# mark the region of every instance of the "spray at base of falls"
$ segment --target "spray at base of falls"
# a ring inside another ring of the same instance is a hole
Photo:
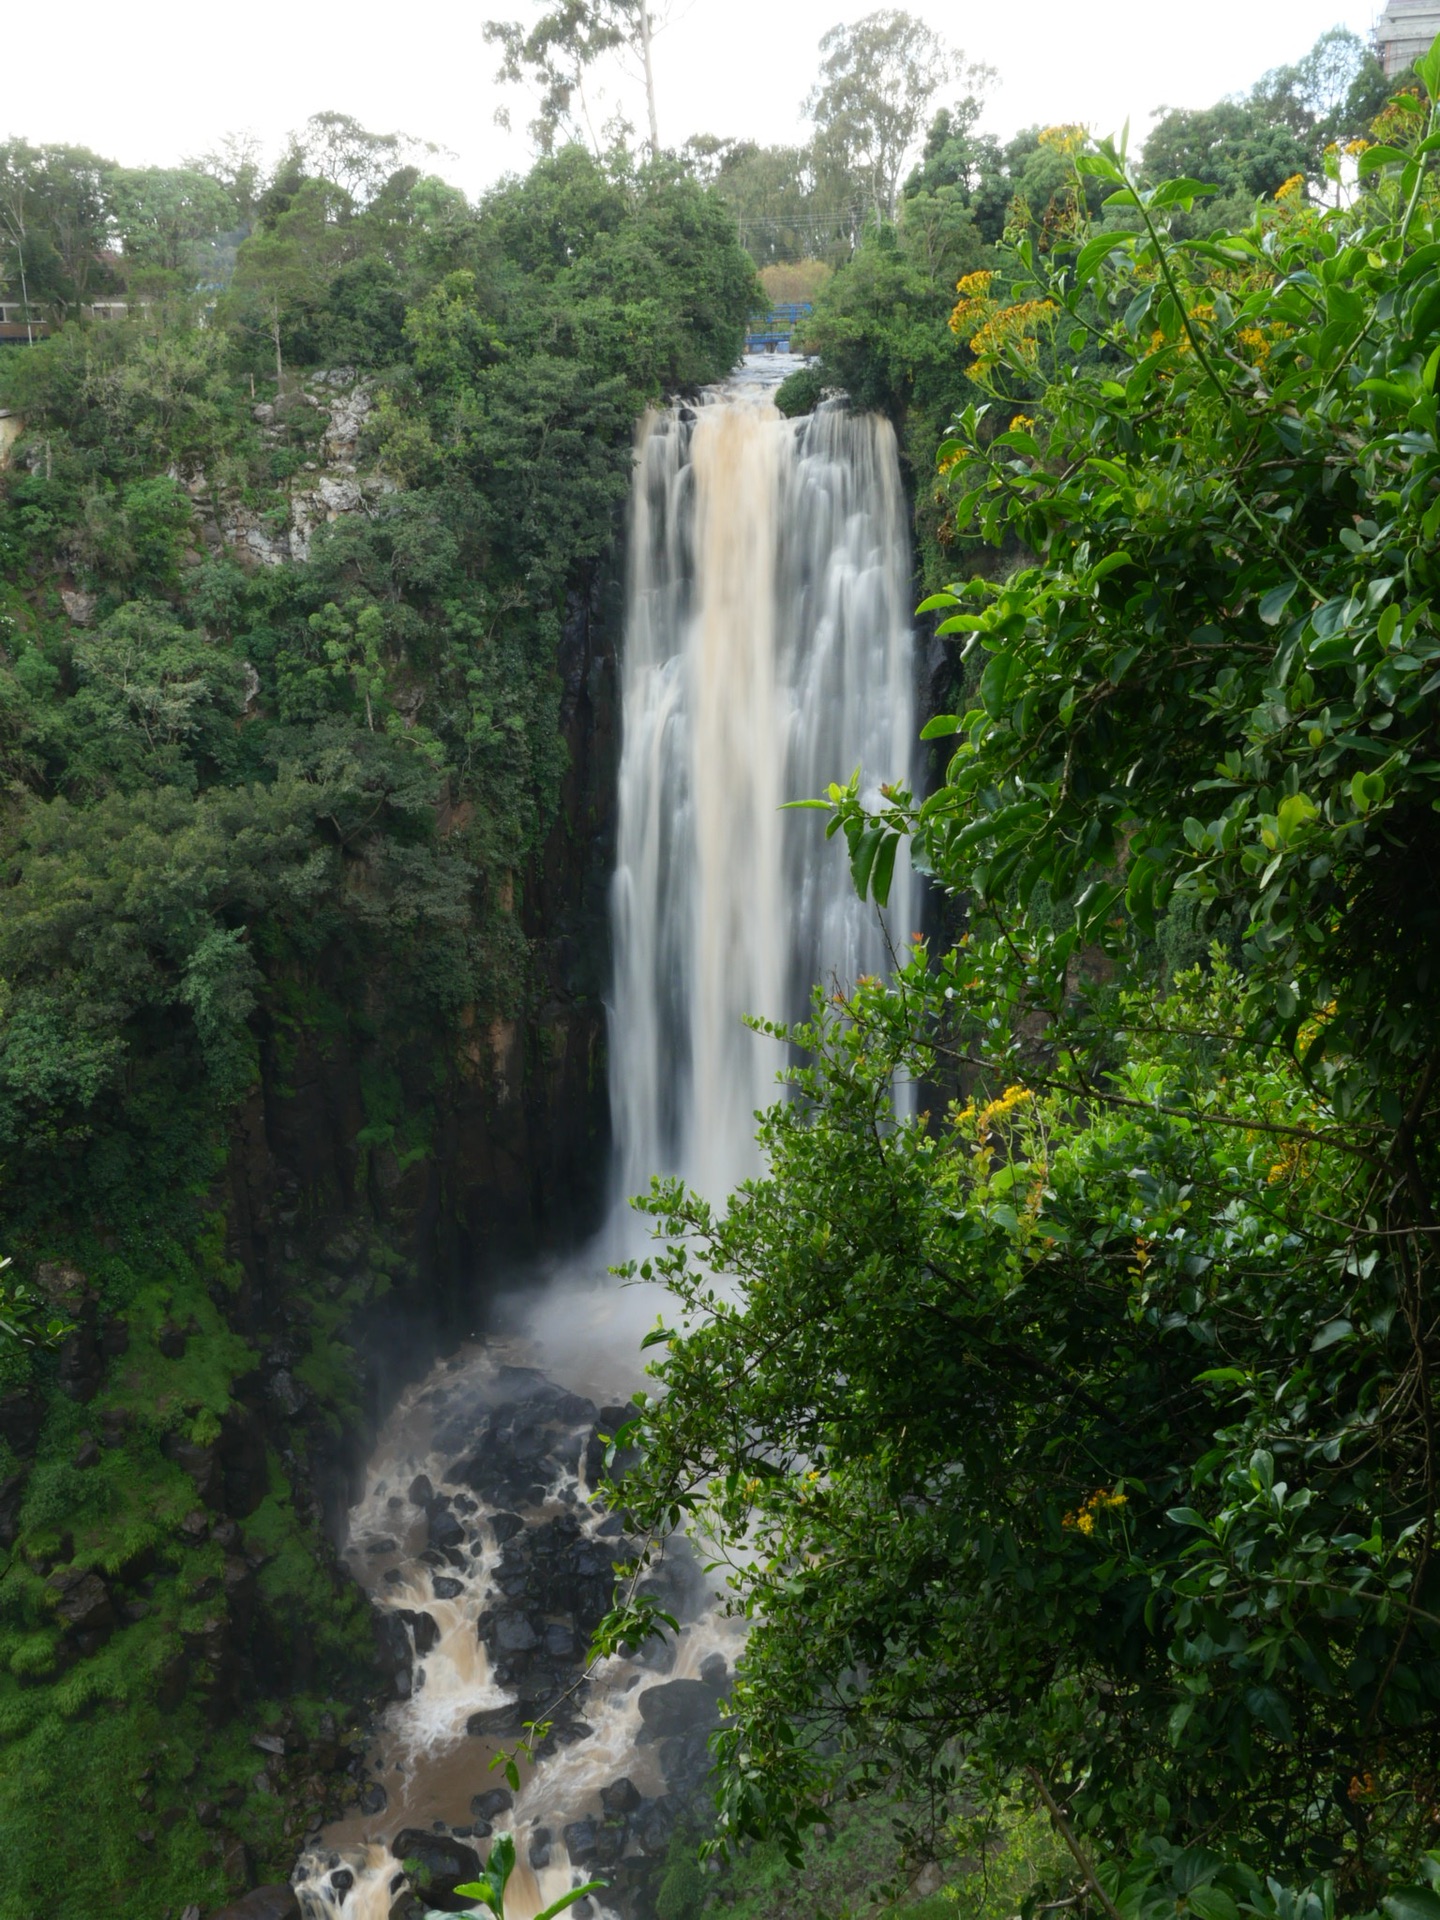
[[[673,1171],[716,1203],[757,1167],[753,1114],[773,1100],[783,1052],[743,1020],[803,1018],[814,984],[888,971],[892,951],[877,915],[854,897],[841,840],[825,841],[815,815],[781,810],[861,768],[863,782],[907,777],[914,734],[908,531],[893,434],[886,423],[829,405],[804,421],[784,421],[765,398],[774,368],[761,367],[698,408],[651,413],[638,434],[630,530],[610,1035],[611,1100],[617,1139],[617,1214],[595,1250],[528,1297],[523,1346],[492,1342],[443,1363],[399,1403],[380,1438],[349,1526],[349,1557],[412,1667],[407,1694],[384,1712],[372,1749],[365,1808],[316,1838],[292,1876],[306,1920],[387,1920],[410,1900],[401,1860],[417,1853],[458,1881],[494,1831],[514,1833],[519,1863],[506,1916],[525,1920],[581,1881],[603,1877],[610,1889],[573,1910],[581,1920],[616,1920],[704,1784],[707,1740],[741,1641],[686,1541],[672,1541],[650,1584],[684,1625],[678,1642],[582,1672],[589,1633],[610,1602],[614,1563],[630,1557],[621,1519],[588,1499],[599,1470],[598,1431],[613,1432],[640,1374],[639,1337],[655,1310],[601,1280],[606,1262],[635,1248],[623,1198]],[[487,1763],[537,1717],[555,1727],[512,1796]],[[911,925],[913,879],[901,862],[892,885],[889,921],[903,941]]]

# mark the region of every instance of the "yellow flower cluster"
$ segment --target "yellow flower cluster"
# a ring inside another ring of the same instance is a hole
[[[1305,1173],[1309,1154],[1308,1143],[1291,1139],[1285,1141],[1280,1150],[1280,1156],[1270,1167],[1267,1176],[1267,1184],[1271,1186],[1279,1185],[1294,1177],[1302,1177]]]
[[[1305,175],[1297,173],[1291,176],[1276,189],[1274,196],[1276,202],[1283,203],[1303,194],[1305,186]]]
[[[978,317],[989,304],[988,296],[993,274],[985,270],[978,270],[962,277],[955,288],[961,297],[952,311],[949,321],[950,329],[958,336],[966,325]]]
[[[1262,364],[1268,358],[1270,351],[1270,342],[1263,330],[1256,327],[1246,327],[1239,331],[1238,340],[1256,364]]]
[[[1348,156],[1357,158],[1370,148],[1371,142],[1362,136],[1353,139],[1346,143],[1344,151]]]
[[[1043,129],[1038,136],[1039,145],[1052,149],[1067,157],[1083,146],[1088,137],[1088,130],[1081,124],[1060,124]]]
[[[968,343],[977,361],[975,372],[983,374],[1007,353],[1013,353],[1025,366],[1033,366],[1038,356],[1037,329],[1059,309],[1055,300],[1027,300],[1001,309],[982,325]]]
[[[1129,1504],[1125,1493],[1113,1493],[1103,1489],[1097,1489],[1084,1500],[1077,1512],[1067,1513],[1062,1520],[1062,1528],[1080,1533],[1088,1537],[1094,1534],[1097,1514],[1109,1509],[1117,1509]]]
[[[1020,1106],[1030,1101],[1034,1096],[1024,1086],[1017,1084],[1005,1089],[1004,1093],[981,1108],[976,1119],[977,1129],[982,1136],[989,1133],[999,1121],[1006,1119]],[[962,1117],[974,1114],[973,1102]]]
[[[1035,427],[1034,419],[1022,413],[1017,413],[1010,421],[1008,430],[1012,432],[1033,432]]]

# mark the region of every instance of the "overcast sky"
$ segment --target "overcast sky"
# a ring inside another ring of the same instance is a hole
[[[524,98],[515,101],[515,134],[495,128],[494,51],[482,41],[482,20],[537,1],[367,0],[252,0],[233,8],[182,0],[73,0],[64,9],[20,4],[6,11],[0,132],[87,145],[126,164],[167,164],[206,149],[224,131],[253,130],[271,146],[317,109],[349,112],[376,131],[405,130],[450,150],[435,168],[472,193],[527,160]],[[1001,135],[1031,124],[1080,121],[1105,134],[1130,117],[1138,135],[1158,106],[1204,106],[1304,52],[1321,32],[1338,22],[1368,32],[1376,10],[1369,0],[1209,0],[1199,8],[1153,0],[992,0],[970,7],[909,0],[910,9],[1001,75],[986,122]],[[699,131],[789,144],[804,132],[799,103],[817,68],[817,41],[836,21],[863,16],[868,0],[781,0],[772,7],[694,0],[658,43],[661,137],[670,146]]]

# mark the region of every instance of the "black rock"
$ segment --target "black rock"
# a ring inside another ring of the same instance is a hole
[[[359,1805],[362,1812],[371,1815],[384,1812],[388,1805],[388,1796],[385,1786],[379,1782],[372,1782],[365,1788],[360,1797]]]
[[[644,1852],[653,1855],[665,1853],[674,1824],[674,1815],[669,1797],[663,1796],[644,1807],[632,1823],[632,1830]]]
[[[455,1886],[476,1879],[480,1869],[480,1859],[474,1848],[444,1833],[439,1834],[416,1828],[405,1828],[391,1840],[391,1850],[399,1860],[417,1859],[425,1879],[425,1894],[428,1902],[444,1911],[470,1911],[470,1902],[456,1899]]]
[[[601,1803],[607,1815],[624,1815],[635,1811],[641,1804],[642,1797],[630,1778],[623,1776],[601,1790]]]
[[[702,1662],[699,1669],[699,1678],[703,1684],[719,1692],[723,1692],[728,1685],[729,1675],[729,1666],[724,1656],[717,1651],[710,1654]]]
[[[491,1526],[498,1544],[503,1545],[517,1535],[525,1531],[526,1523],[520,1516],[515,1513],[499,1510],[489,1516]]]
[[[442,1550],[463,1545],[466,1538],[464,1528],[454,1513],[436,1503],[430,1509],[428,1524],[428,1545]]]
[[[175,1359],[183,1357],[187,1344],[187,1336],[185,1330],[175,1322],[170,1321],[163,1324],[157,1335],[156,1344],[161,1354],[166,1358]]]
[[[595,1858],[602,1867],[613,1867],[619,1862],[623,1854],[627,1837],[627,1821],[622,1817],[605,1820],[595,1831]]]
[[[537,1827],[532,1832],[529,1843],[528,1860],[531,1867],[538,1870],[549,1866],[551,1858],[552,1840],[551,1831],[545,1827]]]
[[[572,1865],[582,1867],[595,1863],[597,1856],[596,1825],[591,1819],[582,1819],[566,1825],[563,1830],[563,1840]]]
[[[208,1507],[217,1507],[221,1504],[222,1480],[220,1465],[213,1447],[197,1445],[171,1433],[162,1442],[162,1452],[189,1475],[199,1498]]]
[[[714,1690],[699,1680],[680,1679],[660,1682],[649,1687],[638,1697],[639,1712],[645,1727],[656,1740],[712,1725],[719,1719],[719,1706]]]
[[[508,1705],[501,1707],[481,1710],[469,1716],[466,1725],[467,1734],[473,1737],[484,1737],[518,1731],[522,1723],[522,1716],[517,1705]]]
[[[110,1593],[102,1580],[92,1572],[80,1572],[67,1568],[52,1575],[47,1585],[54,1596],[55,1611],[67,1628],[78,1633],[102,1632],[115,1625],[116,1617]]]
[[[439,1626],[432,1616],[423,1610],[399,1609],[396,1616],[411,1629],[416,1654],[422,1656],[435,1646],[439,1638]]]
[[[407,1496],[411,1504],[422,1508],[427,1507],[433,1497],[434,1491],[431,1483],[425,1474],[417,1475],[410,1485]]]
[[[509,1790],[502,1788],[494,1788],[472,1797],[470,1805],[472,1815],[478,1818],[492,1820],[496,1814],[511,1809],[514,1803],[513,1795]]]
[[[463,1582],[450,1576],[436,1575],[431,1578],[434,1595],[438,1599],[458,1599],[465,1591]]]
[[[497,1646],[505,1653],[514,1654],[532,1651],[540,1645],[540,1639],[533,1626],[522,1614],[503,1615],[496,1624],[495,1635]]]

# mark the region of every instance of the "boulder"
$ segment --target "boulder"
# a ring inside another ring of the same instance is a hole
[[[475,1880],[480,1870],[480,1859],[475,1849],[445,1832],[440,1834],[417,1828],[407,1828],[400,1831],[391,1842],[391,1850],[398,1860],[418,1862],[418,1877],[426,1903],[445,1911],[471,1911],[471,1903],[455,1895],[456,1885]]]
[[[642,1723],[654,1739],[662,1739],[714,1724],[719,1718],[719,1706],[715,1691],[700,1680],[678,1679],[656,1683],[640,1694],[638,1704]]]
[[[542,1826],[534,1829],[531,1833],[528,1850],[528,1863],[533,1869],[540,1870],[549,1866],[551,1858],[552,1844],[552,1835],[550,1829]]]
[[[465,1591],[463,1582],[451,1576],[435,1575],[432,1579],[432,1587],[435,1597],[442,1600],[459,1598]]]
[[[41,1424],[42,1410],[39,1398],[27,1390],[15,1388],[0,1395],[0,1439],[7,1443],[18,1455],[28,1456],[34,1452]]]
[[[472,1816],[478,1819],[493,1820],[496,1815],[513,1807],[513,1795],[508,1789],[494,1788],[472,1797],[470,1805]]]
[[[69,1630],[76,1632],[98,1632],[114,1626],[116,1615],[109,1591],[97,1574],[66,1568],[50,1577],[47,1586],[55,1596],[55,1611]]]
[[[611,1868],[618,1864],[623,1856],[627,1837],[627,1822],[623,1816],[607,1819],[595,1829],[595,1859],[602,1868]]]
[[[222,1481],[220,1464],[212,1447],[198,1445],[171,1433],[162,1443],[163,1453],[190,1477],[200,1500],[208,1507],[218,1507],[221,1503]]]
[[[437,1502],[432,1504],[428,1519],[428,1542],[430,1546],[442,1550],[463,1545],[466,1539],[464,1528],[455,1514]]]
[[[495,1708],[480,1710],[470,1715],[466,1724],[467,1734],[473,1737],[486,1737],[509,1734],[518,1731],[522,1723],[521,1708],[513,1704]]]
[[[404,1609],[398,1611],[398,1618],[410,1628],[417,1656],[423,1656],[435,1646],[439,1638],[439,1627],[432,1615],[422,1610]]]
[[[571,1864],[578,1867],[583,1867],[593,1864],[597,1858],[596,1823],[589,1819],[582,1819],[569,1823],[564,1827],[562,1836]]]
[[[726,1689],[729,1679],[729,1666],[725,1656],[717,1651],[710,1654],[702,1661],[699,1670],[699,1677],[702,1683],[721,1693]]]
[[[607,1815],[624,1815],[635,1811],[641,1804],[641,1795],[630,1778],[623,1776],[601,1790],[601,1803]]]
[[[521,1614],[501,1616],[496,1628],[496,1642],[503,1652],[512,1654],[533,1651],[540,1643],[539,1637],[530,1621]]]
[[[663,1854],[667,1850],[674,1824],[674,1819],[667,1796],[646,1805],[631,1824],[632,1830],[643,1852],[651,1856]]]
[[[159,1330],[156,1339],[156,1344],[162,1356],[171,1359],[178,1359],[184,1356],[189,1338],[184,1328],[174,1321],[166,1321]]]

